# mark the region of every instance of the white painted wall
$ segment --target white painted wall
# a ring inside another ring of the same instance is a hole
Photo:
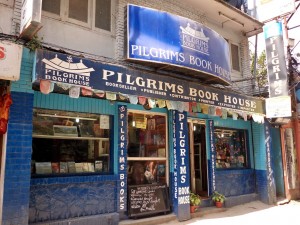
[[[43,42],[48,43],[70,49],[83,52],[105,57],[114,58],[115,37],[108,34],[90,30],[86,28],[73,24],[66,22],[62,22],[58,20],[53,19],[42,16],[42,29],[38,32],[38,36],[43,38]]]
[[[11,30],[13,17],[13,9],[11,7],[4,5],[0,4],[0,33],[9,34],[11,34]]]

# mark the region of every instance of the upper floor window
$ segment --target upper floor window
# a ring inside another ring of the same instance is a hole
[[[232,69],[236,71],[240,72],[240,63],[239,50],[239,46],[235,44],[230,43],[232,44],[230,44],[231,54],[231,59]]]
[[[105,30],[111,32],[111,14],[112,10],[111,9],[112,5],[111,0],[43,0],[42,6],[42,10],[43,10],[45,14],[51,17],[77,24],[83,26],[88,27],[94,30],[97,29]]]

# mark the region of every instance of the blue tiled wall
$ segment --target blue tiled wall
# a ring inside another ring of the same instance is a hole
[[[7,138],[6,160],[5,171],[3,204],[2,221],[3,225],[10,224],[19,225],[17,224],[23,225],[28,223],[28,208],[29,198],[30,178],[31,158],[32,136],[32,118],[33,94],[18,92],[12,92],[13,103],[10,109],[10,114],[7,133],[8,139]]]
[[[29,217],[29,222],[31,223],[67,219],[85,216],[116,212],[116,207],[117,203],[116,196],[116,181],[118,176],[87,176],[65,177],[48,178],[38,179],[33,179],[31,185],[30,194]]]
[[[235,196],[248,194],[256,192],[255,191],[255,174],[253,169],[247,169],[243,170],[217,170],[216,175],[217,179],[216,180],[217,191],[219,191],[224,194],[228,197],[231,196]]]

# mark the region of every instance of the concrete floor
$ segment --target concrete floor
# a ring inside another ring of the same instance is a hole
[[[217,209],[216,207],[201,208],[199,212],[192,214],[192,219],[188,220],[189,221],[178,222],[174,214],[160,216],[142,219],[122,221],[118,224],[123,225],[191,225],[213,225],[217,224],[228,225],[255,225],[262,224],[266,225],[277,224],[300,225],[300,201],[282,202],[286,204],[278,205],[268,205],[263,203],[259,201],[254,201],[249,203],[228,208]]]

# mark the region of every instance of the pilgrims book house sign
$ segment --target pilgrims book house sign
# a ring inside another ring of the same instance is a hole
[[[126,68],[119,66],[92,61],[87,59],[44,50],[37,50],[36,77],[34,78],[38,81],[43,80],[49,80],[52,82],[64,83],[73,86],[87,87],[98,90],[141,96],[152,98],[185,102],[197,102],[230,109],[241,110],[247,112],[264,114],[264,110],[263,101],[259,99],[228,92],[218,89],[178,79],[160,75],[152,74]]]
[[[174,66],[178,69],[182,68],[196,72],[200,72],[203,78],[213,80],[217,83],[227,84],[231,83],[230,71],[229,46],[226,40],[216,32],[201,24],[189,19],[158,10],[137,6],[129,4],[127,11],[127,30],[128,34],[127,53],[127,58],[136,62],[140,61],[144,62],[169,65]]]

